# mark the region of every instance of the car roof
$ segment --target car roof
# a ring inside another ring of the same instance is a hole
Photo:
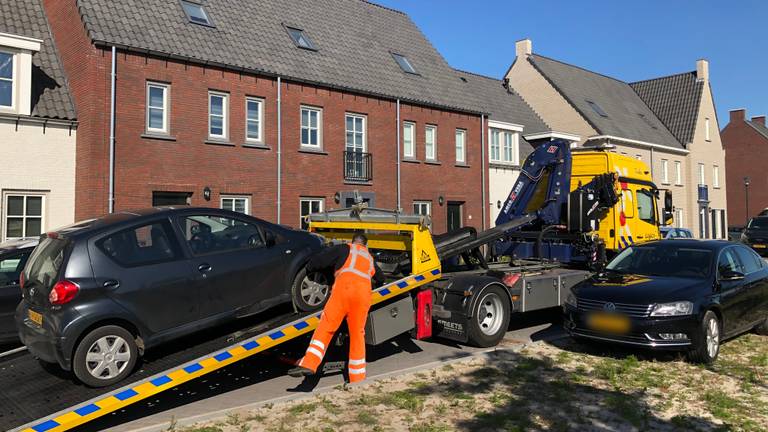
[[[648,242],[634,245],[635,246],[649,246],[659,244],[670,244],[680,248],[684,248],[688,247],[690,248],[707,249],[717,251],[729,246],[738,245],[738,243],[732,242],[725,240],[699,239],[678,238],[673,239],[667,239]]]
[[[17,250],[35,247],[39,242],[39,238],[23,238],[17,239],[9,240],[0,244],[0,253],[4,253]]]

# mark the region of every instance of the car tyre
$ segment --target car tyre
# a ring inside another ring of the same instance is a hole
[[[328,300],[331,288],[329,280],[326,274],[319,272],[308,274],[305,267],[295,276],[292,286],[292,300],[297,309],[303,312],[310,312],[322,309]]]
[[[768,335],[768,318],[766,318],[763,322],[756,326],[754,330],[756,334],[761,335]]]
[[[480,291],[477,301],[473,304],[468,325],[468,340],[470,344],[479,347],[489,347],[497,345],[505,335],[509,325],[510,317],[510,306],[509,297],[505,289],[497,285],[491,285]]]
[[[688,357],[691,362],[705,364],[712,364],[717,359],[722,339],[722,326],[716,314],[712,311],[707,311],[704,315],[699,327],[697,334],[693,335],[692,342],[693,346],[692,350],[688,352]]]
[[[83,337],[77,346],[73,359],[73,370],[76,377],[85,384],[91,387],[105,387],[121,381],[131,373],[136,363],[139,354],[134,335],[125,329],[115,325],[109,325],[94,329]]]

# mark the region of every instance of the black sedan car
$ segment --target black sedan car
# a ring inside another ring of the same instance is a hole
[[[664,240],[632,246],[624,250],[609,263],[604,271],[575,286],[565,302],[565,328],[575,337],[660,349],[686,350],[691,360],[696,362],[711,363],[717,358],[720,345],[723,340],[754,329],[765,333],[768,329],[768,266],[752,249],[742,245],[724,241],[676,240]]]
[[[750,220],[742,233],[740,238],[741,242],[753,248],[757,252],[762,255],[768,255],[768,216],[758,216]]]
[[[224,210],[201,208],[156,208],[134,212],[124,212],[77,224],[47,234],[31,255],[21,277],[23,300],[17,308],[15,317],[21,339],[31,353],[43,361],[57,364],[65,370],[73,370],[77,378],[88,385],[98,387],[116,383],[130,374],[140,353],[172,339],[237,318],[254,314],[281,303],[293,302],[298,309],[308,311],[322,307],[328,296],[329,288],[322,275],[307,277],[304,267],[311,256],[323,247],[323,240],[316,235],[279,226],[246,215]]]
[[[14,321],[14,313],[22,297],[19,285],[20,275],[33,249],[38,243],[38,239],[15,239],[0,244],[0,344],[13,343],[18,341],[18,333]]]

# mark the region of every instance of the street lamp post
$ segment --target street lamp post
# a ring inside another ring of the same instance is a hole
[[[745,216],[746,220],[745,222],[745,226],[747,225],[750,218],[749,215],[749,191],[750,179],[747,175],[743,179],[744,184],[745,188]]]

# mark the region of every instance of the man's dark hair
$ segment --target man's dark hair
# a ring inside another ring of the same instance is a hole
[[[364,245],[367,245],[368,240],[364,233],[358,232],[356,233],[355,233],[352,239],[352,242]]]

